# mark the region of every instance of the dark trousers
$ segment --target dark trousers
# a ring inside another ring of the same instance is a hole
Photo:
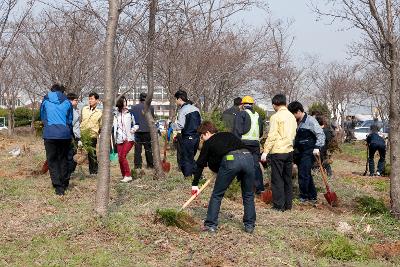
[[[304,199],[313,200],[317,198],[317,194],[315,186],[312,175],[311,174],[311,170],[314,164],[314,156],[311,150],[306,152],[300,153],[300,156],[298,168],[298,180],[300,192],[300,198]]]
[[[97,142],[97,138],[92,138],[90,141],[90,150],[88,151],[89,169],[89,173],[92,174],[97,174],[98,172],[98,164],[96,150]]]
[[[328,152],[326,147],[324,147],[320,150],[321,154],[320,155],[323,168],[325,169],[326,173],[328,176],[332,176],[332,170],[331,165],[327,162],[329,161]]]
[[[180,140],[180,167],[182,172],[185,177],[191,176],[194,172],[196,166],[194,158],[197,151],[199,145],[199,141],[200,141],[198,136],[183,136]]]
[[[251,227],[255,227],[256,216],[253,187],[254,183],[254,168],[248,168],[252,165],[253,159],[252,154],[248,153],[234,153],[232,154],[228,153],[228,155],[233,155],[234,159],[230,160],[225,155],[222,161],[218,172],[213,191],[208,206],[207,217],[204,223],[205,226],[213,227],[217,227],[218,223],[218,215],[220,210],[221,202],[225,192],[236,176],[241,183],[241,187],[244,210],[243,222],[245,226]]]
[[[372,143],[372,144],[369,145],[369,160],[368,158],[369,164],[369,170],[371,175],[373,175],[375,172],[374,156],[376,152],[377,150],[378,152],[380,157],[378,162],[377,171],[381,174],[383,173],[384,169],[385,161],[385,157],[386,151],[385,146],[381,145],[377,145]]]
[[[67,188],[69,184],[68,171],[68,165],[67,158],[70,146],[71,140],[69,139],[45,139],[44,144],[46,152],[46,158],[48,163],[50,176],[51,178],[53,187],[59,192],[63,192]]]
[[[149,168],[154,168],[154,167],[151,142],[151,137],[149,132],[139,132],[135,133],[135,143],[134,160],[134,164],[135,168],[139,169],[142,168],[142,147],[144,147],[147,166]]]
[[[260,149],[259,145],[257,146],[252,146],[246,145],[246,149],[248,149],[251,153],[253,157],[253,164],[255,172],[254,186],[256,190],[256,194],[260,194],[261,192],[265,190],[263,179],[263,174],[260,165],[260,160],[261,156],[260,153]]]
[[[274,208],[281,210],[291,210],[292,206],[293,191],[292,180],[293,152],[289,153],[279,154],[271,154],[271,181],[272,195],[273,199],[272,202]]]
[[[77,146],[75,141],[72,141],[70,144],[67,156],[68,174],[68,182],[70,178],[72,173],[75,171],[77,164],[77,162],[73,159],[74,155],[76,155],[77,151]]]

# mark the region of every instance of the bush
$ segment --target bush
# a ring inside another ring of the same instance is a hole
[[[371,215],[382,214],[388,214],[388,212],[389,212],[382,199],[378,200],[372,197],[368,196],[363,196],[355,199],[355,200],[357,204],[357,209],[363,213],[367,213]]]
[[[314,102],[309,108],[308,113],[310,114],[314,114],[314,113],[323,115],[324,116],[328,119],[330,118],[331,112],[326,104],[318,102]]]
[[[260,107],[256,105],[254,105],[254,110],[258,113],[262,120],[262,121],[266,121],[265,120],[267,116],[266,115],[266,111]]]
[[[391,165],[388,163],[386,163],[384,169],[383,175],[388,176],[390,176],[391,172]]]
[[[202,115],[202,120],[205,121],[211,121],[216,127],[220,132],[228,130],[227,129],[227,128],[222,120],[222,115],[221,111],[217,110],[213,110],[215,111],[204,113]]]
[[[241,194],[241,182],[236,179],[234,179],[229,187],[226,191],[224,195],[224,197],[232,200],[236,200],[236,199],[240,198]]]
[[[181,211],[181,212],[178,211],[174,209],[157,209],[155,218],[154,222],[158,222],[162,223],[167,226],[174,226],[188,232],[192,232],[195,231],[195,227],[196,223],[193,218],[189,215]]]
[[[332,238],[331,238],[320,245],[319,250],[320,254],[324,256],[343,261],[356,260],[366,260],[369,256],[369,252],[367,248],[355,244],[350,240],[346,236],[338,235]]]

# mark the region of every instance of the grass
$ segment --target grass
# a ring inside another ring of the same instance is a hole
[[[331,208],[326,204],[322,194],[319,195],[320,203],[317,208],[294,201],[293,211],[281,213],[270,210],[270,206],[256,201],[257,220],[255,233],[251,236],[242,231],[243,206],[241,202],[225,197],[222,202],[217,233],[213,235],[198,232],[207,211],[207,205],[213,186],[207,187],[186,210],[189,223],[193,231],[174,226],[174,213],[190,196],[191,181],[184,180],[174,165],[166,179],[153,180],[148,174],[126,184],[120,183],[121,175],[117,163],[111,166],[110,199],[110,209],[107,218],[98,218],[93,211],[96,184],[96,180],[87,176],[87,165],[83,166],[82,179],[76,178],[72,181],[73,186],[62,199],[54,195],[48,174],[36,176],[15,173],[22,167],[32,168],[38,163],[31,160],[34,154],[39,159],[44,157],[42,143],[37,140],[15,139],[19,142],[32,142],[33,154],[19,157],[19,163],[0,156],[0,164],[8,167],[4,177],[0,177],[0,266],[285,266],[399,266],[400,260],[395,257],[383,258],[377,257],[370,251],[374,244],[392,243],[400,239],[400,223],[387,213],[377,213],[370,215],[365,211],[383,203],[388,205],[388,181],[381,178],[356,177],[351,173],[353,169],[363,167],[342,159],[338,160],[333,170],[344,173],[331,181],[341,201],[341,207]],[[352,225],[353,231],[346,236],[338,232],[336,226],[342,220]],[[354,199],[365,195],[373,197],[373,201],[366,202],[360,211]],[[175,154],[169,154],[169,161],[175,165]],[[240,183],[236,183],[236,193],[240,198]],[[315,180],[318,188],[323,185],[318,176]],[[369,224],[371,232],[364,232]],[[167,218],[166,223],[160,219]]]
[[[323,240],[323,241],[319,246],[318,251],[320,255],[341,261],[363,261],[369,258],[371,253],[367,246],[358,244],[351,240],[347,237],[342,235],[338,235],[334,234],[336,235],[331,236],[327,239]]]
[[[370,196],[363,196],[355,199],[357,203],[358,210],[363,213],[367,213],[371,215],[383,214],[387,214],[388,210],[383,200],[381,199],[378,200]]]

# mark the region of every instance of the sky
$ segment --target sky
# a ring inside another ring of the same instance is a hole
[[[265,0],[269,7],[273,19],[290,20],[295,20],[290,31],[295,38],[292,51],[296,58],[300,58],[307,54],[319,56],[320,60],[325,63],[333,61],[344,61],[350,59],[347,54],[348,46],[360,37],[360,33],[356,29],[344,30],[340,30],[345,26],[338,23],[330,24],[328,18],[321,21],[317,21],[317,16],[308,6],[310,0]],[[247,23],[257,26],[262,25],[265,21],[265,11],[257,10],[253,10],[243,14],[243,20]],[[324,1],[318,1],[322,6]]]

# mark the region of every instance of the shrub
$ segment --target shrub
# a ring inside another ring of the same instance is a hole
[[[386,163],[384,168],[383,175],[388,176],[390,176],[391,172],[391,165],[388,163]]]
[[[227,128],[222,120],[222,115],[221,111],[217,110],[213,110],[215,111],[203,113],[202,116],[202,120],[205,121],[211,121],[221,133],[221,131],[226,131]]]
[[[322,243],[319,248],[319,251],[321,255],[335,259],[343,261],[356,260],[366,260],[369,256],[369,251],[366,247],[354,244],[353,242],[346,237],[341,235],[338,235]]]
[[[263,121],[265,121],[266,117],[267,117],[266,112],[265,110],[260,107],[256,105],[254,105],[254,110],[258,113],[262,120]]]
[[[388,210],[384,203],[382,199],[378,200],[370,196],[363,196],[355,199],[355,200],[357,204],[357,209],[362,212],[367,213],[371,215],[382,214],[387,214]]]
[[[164,224],[167,226],[174,226],[179,228],[185,231],[191,232],[195,231],[195,227],[196,223],[192,217],[185,213],[181,211],[178,211],[174,209],[157,209],[155,218],[154,222],[159,222]]]
[[[328,120],[330,118],[331,112],[326,104],[318,102],[313,102],[315,103],[312,103],[308,110],[308,112],[309,114],[318,113],[325,116]]]
[[[224,195],[224,197],[232,200],[236,200],[236,199],[240,198],[241,194],[241,182],[236,179],[234,179],[229,187],[226,191]]]

